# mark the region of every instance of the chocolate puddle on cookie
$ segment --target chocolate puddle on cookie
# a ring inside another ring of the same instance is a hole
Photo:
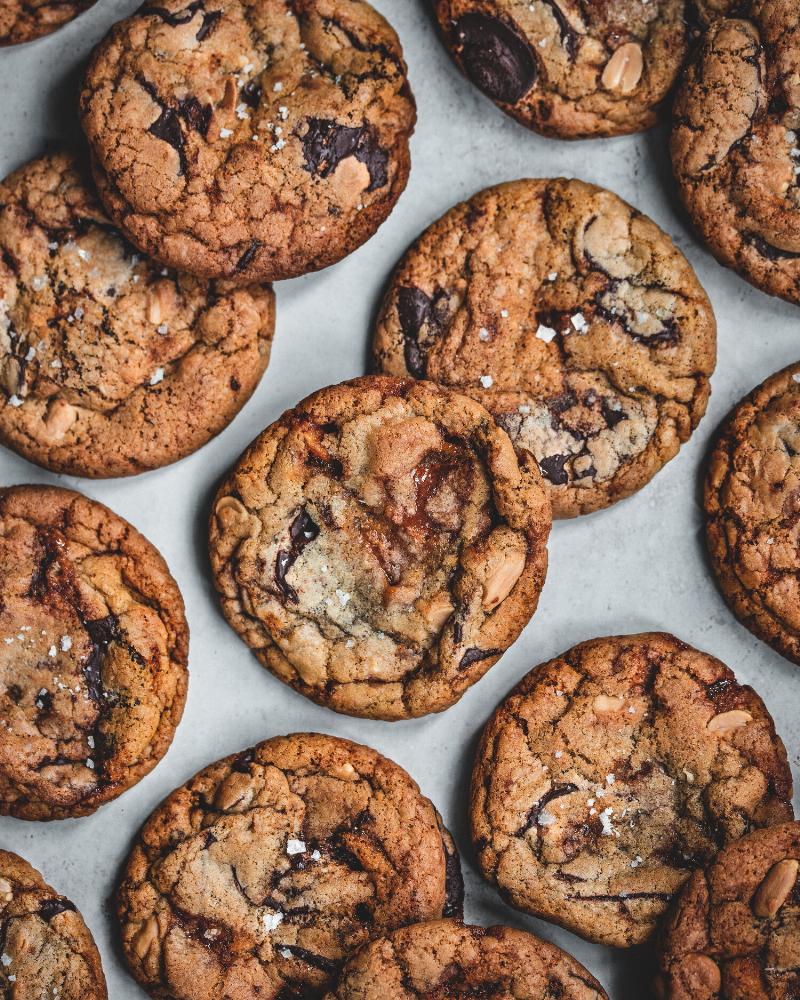
[[[536,81],[538,74],[538,62],[530,44],[516,25],[487,14],[474,12],[461,17],[455,27],[455,36],[460,47],[460,54],[466,73],[478,87],[492,99],[504,103],[514,104],[528,92]]]
[[[352,156],[366,166],[370,177],[369,192],[382,188],[388,183],[388,172],[389,154],[379,144],[376,130],[370,125],[355,127],[343,126],[329,119],[307,118],[307,132],[300,137],[303,147],[305,168],[312,174],[325,179],[334,173],[340,162]]]

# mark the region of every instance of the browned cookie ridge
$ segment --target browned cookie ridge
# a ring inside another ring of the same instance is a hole
[[[51,33],[92,6],[97,0],[4,0],[0,6],[0,47],[27,42]]]
[[[186,695],[188,630],[181,595],[160,554],[131,525],[100,504],[71,491],[51,487],[19,486],[0,490],[0,813],[27,819],[57,819],[89,814],[139,781],[165,755],[182,714]]]
[[[687,260],[657,225],[610,192],[576,180],[520,180],[487,189],[449,211],[423,234],[398,265],[385,298],[374,341],[375,365],[384,373],[425,378],[467,394],[486,406],[517,446],[533,452],[549,487],[555,516],[568,517],[605,507],[641,488],[677,452],[705,413],[716,356],[716,326],[712,306]]]
[[[348,955],[362,944],[407,923],[460,914],[449,898],[458,867],[450,865],[435,809],[404,770],[371,749],[345,740],[314,733],[275,738],[206,768],[167,798],[146,823],[130,858],[119,894],[124,950],[136,979],[156,998],[190,1000],[323,995]]]
[[[338,711],[365,717],[399,719],[445,710],[476,682],[514,641],[535,610],[546,570],[551,508],[533,456],[522,450],[517,456],[508,437],[478,403],[429,383],[373,375],[318,391],[285,414],[250,446],[218,493],[212,511],[210,543],[212,565],[226,618],[272,672],[308,697]]]
[[[671,155],[679,188],[692,220],[718,259],[762,290],[800,304],[800,98],[800,9],[794,0],[754,0],[740,19],[721,19],[711,26],[684,80],[675,102]]]
[[[696,868],[708,863],[720,847],[757,828],[792,819],[792,780],[784,748],[764,703],[750,687],[741,686],[723,663],[661,632],[596,639],[577,646],[528,674],[497,710],[484,731],[473,774],[471,806],[472,831],[482,872],[512,905],[559,924],[593,941],[625,948],[649,939],[670,901]]]
[[[123,476],[162,466],[197,450],[231,421],[254,391],[268,363],[274,324],[274,296],[269,285],[236,289],[169,270],[137,253],[107,219],[81,166],[71,154],[61,153],[33,160],[0,183],[0,442],[53,471],[93,477]]]
[[[325,1000],[412,1000],[416,997],[438,1000],[474,998],[520,1000],[609,1000],[602,987],[582,965],[561,949],[530,934],[504,926],[484,927],[467,926],[452,919],[410,925],[365,945],[348,960],[336,985]]]
[[[37,871],[16,855],[0,849],[0,994],[15,1000],[107,1000],[107,990],[99,954],[92,936],[73,903],[48,886]]]
[[[146,3],[130,18],[117,24],[94,52],[81,95],[82,122],[92,149],[100,194],[110,214],[137,246],[162,262],[193,273],[242,283],[292,277],[333,264],[365,242],[388,216],[405,187],[410,169],[409,139],[417,117],[399,41],[392,27],[364,0],[165,0],[157,4]]]
[[[796,514],[800,507],[800,364],[794,364],[767,379],[739,404],[728,419],[713,450],[705,487],[706,530],[712,565],[725,598],[735,614],[745,626],[787,658],[800,664],[800,562],[797,557],[800,528]]]
[[[660,976],[656,983],[656,995],[662,1000],[792,1000],[800,994],[800,970],[797,963],[800,950],[800,887],[797,880],[800,863],[800,823],[788,823],[757,831],[723,849],[705,869],[695,872],[683,890],[662,929],[659,952]]]

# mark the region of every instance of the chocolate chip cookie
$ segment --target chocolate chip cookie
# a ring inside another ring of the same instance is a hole
[[[797,882],[800,854],[800,823],[788,823],[757,831],[725,848],[705,869],[694,873],[681,894],[662,930],[660,945],[660,974],[655,994],[663,1000],[788,1000],[800,994],[800,974],[797,958],[800,947],[800,889]]]
[[[412,997],[443,998],[512,998],[525,1000],[607,1000],[607,995],[588,970],[561,949],[530,934],[503,926],[489,927],[466,926],[451,919],[412,924],[362,947],[346,964],[335,988],[325,1000],[408,1000]]]
[[[716,358],[716,325],[711,305],[691,267],[663,231],[612,193],[576,180],[522,180],[487,189],[449,211],[423,234],[399,265],[389,287],[377,325],[374,347],[375,366],[383,372],[429,379],[469,395],[487,407],[517,446],[534,453],[549,486],[555,517],[568,517],[605,507],[641,488],[680,448],[705,412]]]
[[[255,997],[320,996],[331,983],[347,955],[368,940],[405,924],[450,914],[447,855],[434,808],[403,769],[367,747],[318,733],[275,738],[211,765],[170,795],[148,820],[130,857],[119,895],[124,951],[136,978],[153,996],[200,1000],[215,997]]]
[[[129,524],[102,505],[71,491],[51,487],[19,486],[0,490],[0,801],[0,814],[43,820],[86,815],[140,781],[166,753],[182,713],[186,695],[188,631],[180,593],[158,551]]]
[[[764,291],[800,305],[800,116],[800,11],[795,0],[755,0],[741,19],[720,19],[712,25],[686,75],[676,100],[671,147],[675,173],[683,200],[697,229],[718,259]]]
[[[210,540],[212,566],[226,618],[270,671],[307,697],[347,714],[391,720],[418,716],[448,708],[498,660],[534,613],[546,571],[550,510],[546,490],[530,453],[516,455],[509,439],[477,402],[427,383],[373,375],[318,391],[287,412],[252,444],[219,491],[213,505]]]
[[[693,870],[708,863],[720,847],[755,828],[792,820],[792,780],[784,748],[763,702],[751,688],[740,686],[726,665],[667,634],[652,633],[596,639],[577,646],[528,674],[497,710],[484,731],[473,774],[471,806],[472,831],[482,872],[512,905],[559,924],[590,940],[623,948],[650,938],[660,917]]]
[[[712,564],[724,596],[736,616],[748,629],[793,662],[800,663],[800,563],[798,557],[800,530],[796,515],[800,507],[800,364],[794,364],[770,377],[739,404],[728,419],[713,450],[705,487],[706,528]]]
[[[0,184],[0,442],[53,471],[92,477],[124,476],[165,465],[197,450],[231,421],[257,386],[268,362],[274,325],[274,296],[269,285],[236,289],[172,271],[140,255],[109,222],[77,160],[70,154],[60,153],[31,161]]]
[[[97,0],[3,0],[0,10],[0,47],[27,42],[51,33],[92,6]]]
[[[648,129],[657,121],[661,105],[676,80],[688,50],[690,35],[685,0],[578,0],[433,0],[433,7],[447,48],[466,76],[507,113],[527,127],[552,137],[573,138],[620,135]]]
[[[164,263],[203,276],[249,282],[292,277],[330,265],[362,245],[386,219],[406,185],[410,167],[409,144],[416,114],[399,40],[390,25],[364,0],[169,0],[144,4],[132,17],[117,24],[94,52],[81,95],[82,122],[95,157],[96,179],[107,210],[138,247]]]
[[[26,861],[14,854],[0,849],[0,990],[3,996],[17,1000],[52,1000],[107,1000],[107,990],[99,954],[92,936],[72,902],[56,893]]]

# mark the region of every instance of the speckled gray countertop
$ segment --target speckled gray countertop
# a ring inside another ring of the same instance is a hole
[[[100,946],[112,1000],[141,1000],[145,995],[127,974],[116,944],[111,899],[117,875],[137,828],[164,795],[208,762],[270,736],[298,730],[316,730],[346,736],[371,745],[406,767],[442,812],[464,855],[468,919],[480,923],[504,922],[534,931],[570,950],[596,974],[614,999],[642,997],[649,958],[646,949],[616,953],[511,910],[478,876],[470,850],[466,812],[470,766],[480,729],[493,707],[529,668],[584,639],[609,633],[664,629],[724,660],[765,698],[788,749],[795,776],[800,752],[800,672],[740,627],[727,610],[711,578],[703,548],[700,496],[701,473],[712,436],[726,411],[760,380],[800,356],[800,310],[758,292],[716,262],[697,242],[679,208],[662,129],[628,138],[568,144],[538,137],[509,120],[460,76],[443,51],[420,0],[373,0],[400,33],[419,110],[410,184],[394,213],[373,239],[349,258],[325,272],[277,285],[278,323],[271,365],[258,390],[233,425],[198,453],[172,467],[128,480],[95,482],[51,475],[0,448],[0,483],[51,482],[81,490],[129,519],[161,549],[185,596],[191,633],[189,704],[172,748],[153,774],[91,818],[46,825],[0,818],[0,846],[21,853],[81,909]],[[217,607],[206,558],[206,518],[214,485],[250,440],[285,409],[315,388],[363,373],[372,318],[385,280],[406,246],[453,203],[490,184],[521,176],[574,176],[609,187],[660,223],[689,257],[712,299],[719,324],[719,359],[709,411],[691,441],[645,490],[608,511],[554,526],[550,548],[551,567],[537,614],[514,647],[460,703],[441,716],[395,724],[350,719],[313,705],[268,675],[225,623]],[[83,61],[110,25],[137,7],[137,0],[100,0],[94,8],[46,40],[0,51],[0,171],[2,175],[62,140],[77,140],[76,95]]]

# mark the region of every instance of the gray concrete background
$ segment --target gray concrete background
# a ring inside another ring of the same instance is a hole
[[[0,818],[0,845],[24,855],[78,905],[99,942],[112,1000],[142,1000],[144,994],[126,973],[116,945],[111,899],[116,877],[138,827],[163,796],[208,762],[270,736],[298,730],[318,730],[366,742],[405,766],[439,807],[464,853],[468,919],[480,923],[504,922],[535,931],[569,949],[595,973],[616,1000],[641,997],[649,962],[647,951],[613,952],[512,910],[479,878],[471,855],[465,812],[470,765],[479,731],[493,707],[529,668],[581,640],[604,634],[662,628],[721,658],[766,699],[797,771],[800,731],[795,699],[800,693],[798,670],[751,636],[731,616],[714,586],[703,552],[699,501],[701,473],[711,437],[726,411],[759,381],[799,356],[800,310],[753,290],[734,274],[719,267],[694,237],[677,203],[663,130],[628,138],[570,144],[537,137],[508,119],[459,75],[440,46],[421,0],[373,0],[401,35],[419,108],[411,181],[394,214],[371,241],[348,259],[325,272],[278,285],[278,327],[271,365],[254,397],[232,426],[199,453],[170,468],[128,480],[95,482],[51,475],[0,449],[0,484],[50,482],[81,490],[131,520],[162,550],[183,592],[192,633],[188,706],[173,747],[153,774],[91,818],[46,825]],[[538,612],[516,645],[460,703],[441,716],[395,724],[351,720],[315,706],[268,675],[222,620],[213,591],[205,551],[207,511],[216,482],[253,437],[300,397],[321,386],[363,373],[371,322],[383,284],[405,246],[453,203],[492,183],[523,176],[575,176],[609,187],[660,223],[690,258],[712,299],[719,323],[719,359],[710,409],[693,439],[644,491],[610,510],[554,527],[550,549],[551,567]],[[60,142],[80,138],[74,110],[82,63],[110,25],[137,7],[137,0],[99,0],[97,6],[47,40],[0,51],[0,174]]]

